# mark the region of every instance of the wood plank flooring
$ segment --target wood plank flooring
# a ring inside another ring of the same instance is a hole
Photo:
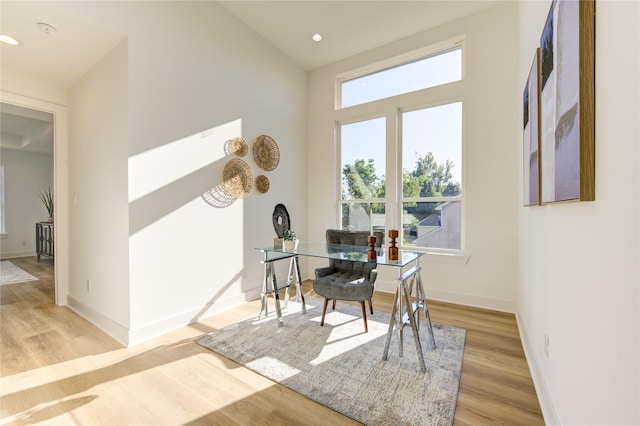
[[[107,335],[68,309],[54,305],[53,272],[51,261],[32,258],[9,259],[39,279],[31,282],[0,287],[0,412],[2,424],[105,425],[272,425],[276,424],[345,425],[358,423],[241,367],[234,363],[193,343],[193,338],[237,321],[259,311],[259,301],[252,302],[130,348],[123,348]],[[544,423],[513,315],[433,301],[429,305],[433,321],[467,328],[467,334],[459,396],[454,421],[455,425],[516,424],[536,425]],[[392,294],[375,294],[374,309],[391,312]],[[304,287],[307,293],[313,292],[308,281]]]

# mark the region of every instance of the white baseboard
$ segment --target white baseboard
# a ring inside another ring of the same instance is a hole
[[[543,373],[539,360],[532,348],[525,328],[517,312],[516,314],[516,320],[521,340],[530,372],[533,380],[545,423],[547,425],[553,426],[562,424],[559,415]]]
[[[72,295],[67,295],[66,301],[69,308],[82,317],[109,335],[122,345],[126,347],[128,342],[129,329],[119,324],[97,311],[76,299]]]
[[[442,290],[425,288],[427,299],[431,299],[439,301],[463,305],[480,308],[503,312],[512,313],[516,313],[516,302],[511,300],[501,299],[462,293],[451,292]]]
[[[511,313],[515,312],[516,305],[515,301],[487,297],[447,291],[425,288],[427,299],[469,306],[497,311]],[[376,291],[387,293],[395,293],[395,283],[393,287],[388,287],[378,286]]]
[[[4,252],[3,251],[0,257],[3,259],[17,258],[24,257],[29,257],[36,256],[36,252],[32,250],[31,250],[26,251]]]
[[[260,289],[256,289],[245,293],[232,296],[227,298],[223,298],[216,300],[215,304],[210,304],[192,309],[183,313],[175,315],[171,317],[130,330],[128,338],[128,346],[133,346],[161,335],[225,311],[251,300],[254,300],[260,296]]]
[[[75,312],[109,335],[125,347],[130,347],[211,316],[260,297],[260,289],[258,288],[242,294],[235,295],[224,299],[217,299],[215,305],[210,304],[192,309],[183,313],[133,329],[128,329],[84,304],[71,296],[67,295],[67,305]]]

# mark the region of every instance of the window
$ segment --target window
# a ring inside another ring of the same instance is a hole
[[[341,151],[341,221],[343,229],[356,230],[368,230],[379,229],[384,231],[385,217],[385,178],[384,174],[386,141],[386,132],[385,117],[341,125],[339,130]]]
[[[337,77],[338,105],[349,109],[337,109],[337,134],[340,157],[340,183],[339,212],[343,229],[370,230],[401,229],[399,242],[402,247],[436,250],[461,250],[463,245],[463,162],[463,131],[462,43],[457,40],[417,59],[414,53],[406,56],[403,62],[381,64],[380,69],[368,68],[359,75],[355,72],[349,75]],[[420,89],[419,96],[412,94]],[[429,90],[439,85],[438,90]]]
[[[407,93],[422,89],[433,87],[462,79],[462,61],[461,46],[455,48],[426,57],[354,78],[344,77],[340,79],[341,107],[348,107],[401,94]]]
[[[448,104],[402,113],[402,216],[402,245],[407,246],[455,249],[461,249],[462,151],[462,104],[457,102]]]

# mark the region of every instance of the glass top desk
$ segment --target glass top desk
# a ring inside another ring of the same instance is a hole
[[[395,330],[399,333],[399,355],[403,356],[403,330],[406,325],[412,329],[422,373],[427,371],[418,331],[419,323],[419,312],[423,311],[429,334],[430,346],[435,349],[435,342],[426,299],[421,277],[421,267],[418,260],[425,252],[405,250],[399,250],[398,260],[390,260],[384,247],[376,247],[376,264],[397,268],[395,300],[393,306],[383,356],[383,361],[387,359],[391,337]],[[275,299],[276,311],[279,326],[283,325],[283,320],[280,307],[279,290],[285,289],[285,304],[289,296],[288,288],[296,285],[297,295],[301,299],[302,313],[306,314],[306,308],[301,288],[301,279],[298,258],[302,256],[329,259],[335,259],[359,262],[368,262],[368,246],[352,246],[321,243],[308,243],[300,241],[295,251],[287,251],[283,248],[259,247],[255,249],[263,253],[264,277],[261,295],[262,303],[260,317],[268,315],[267,300],[269,294],[273,294]],[[273,262],[289,258],[290,262],[286,285],[278,288]]]

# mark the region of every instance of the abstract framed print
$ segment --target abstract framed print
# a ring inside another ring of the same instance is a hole
[[[573,200],[590,201],[595,199],[595,66],[594,58],[595,54],[595,1],[553,0],[540,41],[540,148],[541,200],[542,204]]]

